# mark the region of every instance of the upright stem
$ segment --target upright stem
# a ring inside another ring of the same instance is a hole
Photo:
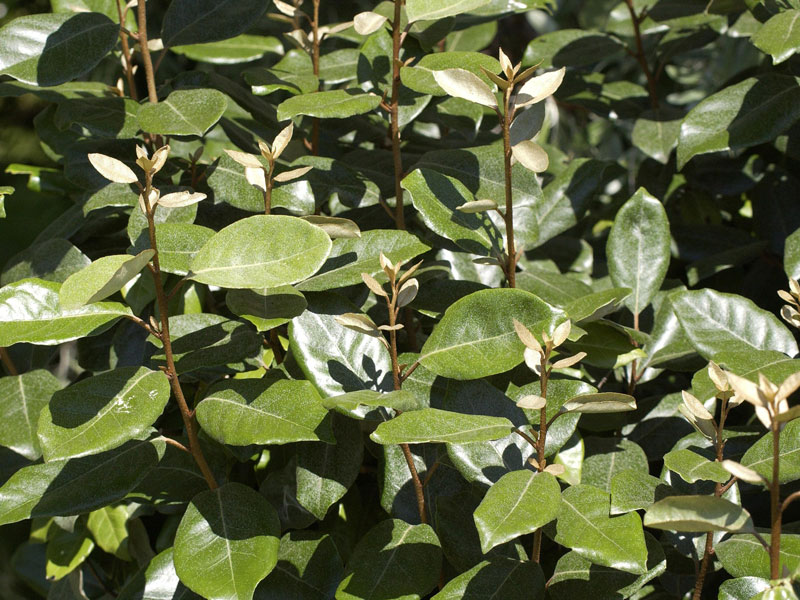
[[[504,91],[504,111],[502,117],[502,122],[504,154],[505,188],[505,211],[504,216],[506,228],[506,245],[507,261],[505,268],[508,287],[515,288],[515,275],[517,259],[514,236],[512,184],[512,168],[511,164],[512,152],[510,137],[510,128],[513,115],[511,109],[511,99],[512,85]]]
[[[271,209],[272,193],[274,183],[273,181],[274,163],[271,162],[269,172],[265,173],[265,185],[264,198],[265,214],[268,215],[271,213]]]
[[[181,387],[178,375],[175,366],[169,327],[168,302],[164,289],[160,269],[159,253],[156,240],[154,214],[155,208],[148,207],[147,219],[149,236],[151,247],[154,251],[151,272],[154,280],[154,284],[161,325],[160,338],[163,344],[167,365],[165,374],[169,380],[180,410],[189,441],[189,449],[203,476],[211,489],[216,489],[218,485],[210,469],[200,446],[197,431],[197,426],[193,411],[189,408]],[[147,173],[144,194],[144,198],[149,200],[152,187],[152,175]]]
[[[154,103],[158,101],[156,92],[154,72],[151,58],[148,46],[147,33],[146,10],[146,5],[145,0],[138,0],[137,12],[138,14],[138,38],[146,75],[149,102]]]
[[[634,30],[635,40],[637,48],[636,53],[632,53],[639,63],[645,75],[647,82],[649,96],[652,108],[656,111],[659,107],[659,102],[656,87],[656,83],[645,56],[642,40],[640,26],[640,16],[636,14],[633,4],[633,0],[625,0],[627,6],[630,14]]]
[[[408,443],[400,444],[400,446],[408,466],[411,476],[415,492],[421,523],[428,523],[427,518],[424,495],[424,486],[420,478],[414,462],[413,456]],[[395,391],[400,390],[402,383],[398,360],[396,331],[392,329],[390,332],[390,339],[389,348],[392,365],[393,385]],[[393,290],[392,299],[386,298],[389,315],[389,323],[390,327],[396,326],[398,309],[396,307],[397,291],[394,279],[392,279],[391,283]]]
[[[138,94],[133,77],[133,67],[131,54],[127,34],[122,31],[125,24],[125,14],[122,7],[121,0],[117,0],[117,7],[120,24],[120,35],[122,54],[125,61],[125,73],[131,99],[138,100]]]
[[[313,0],[312,43],[312,64],[314,75],[318,77],[320,71],[319,67],[320,59],[319,21],[319,12],[320,0]],[[312,119],[312,132],[311,151],[314,156],[319,155],[319,144],[320,120],[317,116]]]
[[[778,579],[780,575],[780,553],[782,522],[782,514],[780,500],[779,463],[779,452],[780,428],[778,423],[773,423],[772,430],[772,446],[773,452],[772,475],[770,484],[771,504],[771,527],[770,550],[770,579]]]
[[[543,472],[546,466],[545,451],[545,447],[547,431],[547,424],[546,405],[540,409],[540,425],[536,448],[537,452],[538,471]],[[550,346],[545,347],[545,353],[541,358],[541,385],[540,394],[542,398],[547,398],[547,390],[549,375],[547,368],[550,356]],[[540,558],[542,539],[542,528],[540,527],[534,532],[534,542],[531,556],[531,560],[536,563],[540,562]]]
[[[400,146],[401,142],[399,122],[400,61],[401,33],[401,14],[402,0],[394,0],[394,14],[392,38],[393,42],[392,65],[392,91],[390,107],[392,145],[394,169],[395,197],[396,201],[395,214],[395,221],[398,229],[406,229],[404,216],[403,191],[401,184],[403,173],[401,150]]]

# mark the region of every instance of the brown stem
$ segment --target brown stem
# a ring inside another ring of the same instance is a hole
[[[138,94],[133,76],[133,67],[132,58],[128,41],[128,35],[123,31],[125,18],[122,7],[121,0],[117,0],[117,9],[121,28],[120,31],[120,36],[122,53],[125,63],[124,69],[130,96],[133,100],[138,100]]]
[[[713,542],[713,532],[708,531],[706,537],[704,553],[698,573],[692,599],[695,600],[701,600],[702,593],[711,558],[714,553]],[[722,433],[727,409],[726,402],[723,401],[719,426],[717,428],[715,441],[716,457],[716,462],[721,463],[723,459],[724,442],[722,438]],[[715,497],[720,498],[724,492],[722,484],[718,482],[715,485]]]
[[[546,466],[545,453],[545,446],[547,431],[547,426],[546,406],[540,410],[540,427],[536,447],[537,453],[538,471],[543,472]],[[549,343],[547,344],[544,355],[541,356],[541,397],[546,399],[549,374],[547,367],[549,361],[551,348]],[[540,558],[542,539],[542,529],[541,527],[534,532],[534,542],[531,557],[532,562],[540,563]]]
[[[125,317],[137,324],[151,335],[158,337],[158,333],[152,329],[150,325],[142,319],[134,315],[128,314],[130,315],[125,315]]]
[[[392,92],[390,106],[391,130],[392,145],[394,169],[395,197],[396,202],[394,218],[397,228],[402,230],[406,229],[404,214],[402,181],[403,169],[401,150],[401,141],[399,121],[400,62],[401,32],[401,14],[402,0],[394,0],[394,14],[392,38],[393,42],[392,63],[393,74],[392,79]]]
[[[273,183],[274,162],[271,161],[269,171],[266,175],[266,188],[264,192],[264,198],[265,214],[268,215],[271,213],[271,209],[272,193],[274,182]]]
[[[770,484],[771,506],[771,526],[770,549],[770,579],[778,579],[780,572],[780,551],[782,523],[782,515],[780,501],[779,458],[779,450],[780,428],[778,423],[773,423],[772,430],[772,448],[773,452],[772,477]]]
[[[163,436],[164,441],[169,445],[171,445],[187,453],[191,453],[189,449],[185,446],[176,440],[172,438],[166,437],[168,436]]]
[[[402,384],[420,365],[420,360],[416,360],[411,366],[406,369],[400,377],[400,383]]]
[[[640,21],[641,17],[637,15],[633,4],[633,0],[625,0],[627,6],[632,20],[637,50],[634,55],[641,67],[645,75],[647,82],[649,96],[652,108],[657,110],[659,107],[659,102],[654,78],[646,59],[643,46],[640,27]]]
[[[148,92],[148,98],[149,102],[154,103],[158,102],[155,84],[154,72],[147,39],[146,5],[145,0],[138,0],[137,12],[138,16],[138,40],[140,45],[140,49],[145,70]]]
[[[412,453],[408,443],[400,444],[400,445],[411,473],[413,483],[421,522],[424,524],[428,522],[427,520],[424,496],[424,489],[415,465]]]
[[[781,513],[785,512],[790,504],[796,500],[800,498],[800,491],[796,491],[787,497],[783,502],[781,506]]]
[[[515,427],[513,431],[528,442],[534,449],[537,449],[537,442],[533,438],[523,431]]]
[[[313,0],[313,9],[312,32],[313,36],[312,43],[312,63],[314,75],[319,77],[320,50],[319,27],[319,12],[320,0]],[[311,151],[316,157],[319,153],[320,118],[314,117],[312,121],[312,130]]]
[[[5,347],[0,347],[0,359],[6,368],[10,375],[15,376],[19,374],[19,372]]]
[[[517,258],[514,235],[512,183],[512,168],[511,164],[512,150],[510,139],[510,128],[513,116],[511,108],[511,94],[513,86],[509,85],[504,92],[504,111],[501,119],[504,151],[505,191],[505,211],[504,215],[506,230],[506,247],[507,261],[505,268],[507,282],[509,287],[515,288],[515,275]]]
[[[149,236],[151,247],[154,251],[151,272],[154,280],[154,284],[161,325],[161,336],[167,364],[165,373],[169,380],[180,410],[189,441],[189,450],[211,489],[216,489],[218,485],[210,469],[200,446],[197,431],[197,426],[193,412],[189,408],[183,393],[175,366],[169,327],[168,301],[164,289],[160,269],[159,254],[156,241],[154,215],[155,207],[149,208],[147,218]],[[149,199],[152,187],[152,175],[148,173],[146,179],[144,198]],[[140,0],[140,10],[144,2]]]

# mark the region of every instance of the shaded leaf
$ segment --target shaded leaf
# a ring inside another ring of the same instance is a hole
[[[648,508],[644,517],[644,526],[673,531],[699,532],[716,531],[732,532],[753,530],[753,524],[748,512],[740,506],[722,498],[711,496],[671,496],[658,501]]]
[[[38,369],[19,375],[0,378],[0,445],[10,449],[30,460],[37,460],[41,455],[41,450],[36,433],[40,413],[50,400],[53,394],[63,387],[61,382],[47,370]]]
[[[165,99],[157,103],[146,103],[141,106],[138,113],[139,124],[144,131],[155,134],[170,135],[191,135],[202,136],[218,121],[227,108],[227,98],[223,93],[213,89],[175,90]]]
[[[425,408],[405,413],[379,425],[370,437],[374,441],[383,445],[432,442],[463,443],[497,439],[506,436],[513,426],[510,421],[502,417],[494,417],[479,415],[469,415],[432,408]]]

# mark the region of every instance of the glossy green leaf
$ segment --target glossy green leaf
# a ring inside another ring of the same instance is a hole
[[[302,315],[292,320],[289,329],[289,337],[294,356],[305,377],[312,382],[323,397],[329,397],[360,390],[373,390],[388,391],[392,389],[391,362],[389,352],[379,339],[347,329],[336,321],[336,316],[359,310],[345,299],[334,295],[309,298],[309,307]]]
[[[219,442],[236,446],[245,446],[251,444],[281,444],[307,440],[314,441],[322,440],[334,442],[327,410],[322,406],[321,399],[310,382],[265,377],[261,379],[230,380],[215,385],[197,406],[197,418],[204,431]]]
[[[334,415],[333,421],[333,431],[336,444],[317,444],[307,443],[298,445],[296,474],[297,488],[297,500],[302,506],[320,520],[324,519],[330,508],[345,495],[354,482],[360,471],[363,458],[363,442],[360,427],[357,421]]]
[[[84,379],[55,393],[49,403],[42,411],[38,427],[38,437],[46,461],[80,457],[112,449],[146,432],[162,412],[170,396],[169,380],[162,373],[142,367],[123,367]]]
[[[126,254],[106,256],[95,261],[83,269],[67,278],[61,287],[59,294],[61,307],[67,310],[80,308],[85,305],[104,300],[121,289],[131,280],[139,274],[151,260],[154,254],[152,248],[141,252],[134,257]]]
[[[174,557],[175,569],[182,583],[205,598],[212,600],[251,600],[256,586],[276,565],[278,556],[280,525],[276,512],[264,497],[252,489],[239,483],[228,483],[218,488],[202,492],[193,498],[181,520],[175,536]]]
[[[290,531],[281,538],[277,566],[256,589],[254,600],[326,600],[333,598],[337,585],[341,581],[344,571],[342,560],[333,538],[328,535],[309,531]]]
[[[755,597],[758,593],[766,590],[770,588],[770,582],[766,579],[756,577],[746,576],[725,581],[721,584],[719,592],[719,600],[749,600]]]
[[[514,289],[495,289],[478,291],[459,300],[449,307],[422,348],[420,362],[428,369],[439,375],[456,379],[473,379],[509,370],[522,362],[524,346],[514,330],[513,318],[535,331],[552,331],[552,326],[559,315],[558,311],[528,292]]]
[[[758,307],[750,300],[739,295],[717,292],[711,289],[679,292],[671,296],[675,312],[684,330],[697,351],[705,358],[711,358],[715,353],[739,350],[777,350],[794,357],[798,352],[797,343],[789,330],[772,314]]]
[[[267,331],[281,325],[302,314],[308,304],[305,297],[291,286],[272,287],[259,290],[229,290],[226,296],[226,306],[235,314],[249,321],[260,331]]]
[[[635,513],[609,517],[610,502],[608,493],[589,485],[576,485],[566,489],[562,494],[562,500],[557,522],[556,542],[573,550],[581,556],[596,564],[640,575],[646,572],[647,551],[640,517]]]
[[[732,536],[724,541],[716,545],[715,552],[723,567],[732,577],[745,577],[750,576],[770,579],[770,562],[768,553],[757,539],[750,534],[745,533]],[[785,566],[792,573],[800,566],[800,535],[781,534],[780,573]],[[761,536],[768,545],[772,536],[764,532]]]
[[[175,90],[165,99],[157,103],[145,103],[139,110],[138,115],[139,125],[144,131],[155,134],[170,135],[189,135],[202,136],[218,121],[227,108],[227,97],[222,93],[213,89]]]
[[[332,247],[331,240],[325,232],[303,220],[291,217],[274,215],[258,215],[240,220],[224,228],[208,241],[195,256],[191,266],[191,277],[199,282],[222,287],[243,289],[272,288],[297,282],[307,278],[317,272],[324,263]]]
[[[726,369],[753,381],[758,381],[758,374],[761,373],[771,381],[781,382],[794,373],[800,370],[800,360],[788,358],[783,352],[771,351],[741,350],[743,351],[721,352],[714,355],[713,360]],[[698,398],[704,401],[716,395],[716,388],[708,375],[707,370],[703,369],[696,373],[692,380],[692,393]]]
[[[621,514],[650,507],[654,502],[670,495],[677,494],[667,483],[640,470],[632,469],[626,469],[616,472],[612,479],[610,487],[611,497],[611,506],[610,511],[611,515]]]
[[[389,519],[379,523],[369,530],[359,542],[349,559],[346,574],[336,590],[336,600],[360,600],[366,598],[401,598],[409,600],[419,600],[434,588],[438,579],[442,556],[440,543],[432,528],[427,524],[412,525],[397,519]]]
[[[173,600],[200,600],[201,597],[192,592],[181,583],[175,570],[173,559],[173,548],[169,547],[154,557],[144,569],[131,578],[119,594],[118,600],[163,600],[165,596]]]
[[[409,22],[439,19],[471,11],[489,3],[490,0],[408,0],[406,6],[406,11]]]
[[[196,44],[180,46],[174,46],[170,49],[177,54],[181,54],[192,60],[214,64],[235,64],[244,63],[260,59],[267,54],[281,54],[283,50],[281,43],[277,38],[270,36],[263,36],[243,34],[225,40],[201,44]]]
[[[525,469],[508,473],[499,479],[489,490],[474,514],[475,523],[480,536],[482,552],[486,553],[499,544],[512,540],[520,536],[534,531],[555,519],[559,511],[561,490],[558,482],[553,475]]]
[[[488,598],[502,598],[508,600],[540,600],[544,598],[545,582],[541,567],[536,563],[501,557],[494,557],[488,561],[483,561],[467,571],[450,580],[433,598],[433,600],[484,600]]]
[[[753,524],[748,512],[740,506],[722,498],[711,496],[671,496],[658,501],[648,508],[644,517],[644,525],[652,528],[683,532],[696,532],[719,531],[733,532],[753,530]]]
[[[451,68],[460,68],[470,72],[482,79],[488,85],[492,84],[489,78],[481,72],[481,67],[493,73],[497,73],[501,71],[500,63],[494,57],[478,52],[450,51],[424,55],[414,66],[406,66],[402,68],[400,74],[403,85],[419,93],[441,96],[446,94],[434,79],[433,72]]]
[[[769,18],[751,38],[751,42],[760,50],[772,56],[774,64],[782,63],[788,59],[800,49],[800,25],[797,21],[800,17],[800,10],[790,9],[778,13]]]
[[[105,330],[118,318],[131,314],[130,309],[120,303],[110,302],[102,302],[69,310],[61,308],[59,299],[60,284],[36,279],[26,279],[0,288],[0,346],[9,346],[21,342],[46,345],[53,345],[100,333]]]
[[[588,437],[584,439],[586,456],[583,462],[582,470],[581,483],[591,485],[611,493],[611,484],[615,475],[626,470],[634,470],[645,475],[648,471],[647,458],[642,448],[630,440],[615,438]]]
[[[265,12],[267,8],[266,4],[258,0],[174,0],[170,5],[164,17],[161,33],[162,42],[166,47],[190,44],[208,43],[235,37],[249,29],[254,21],[258,20]]]
[[[618,211],[607,243],[608,267],[609,273],[615,286],[631,288],[632,294],[625,299],[625,304],[636,316],[644,310],[660,287],[668,269],[670,258],[670,239],[669,225],[663,205],[642,187]]]
[[[602,32],[578,29],[560,29],[536,37],[526,48],[523,58],[523,62],[526,66],[537,64],[542,68],[557,67],[577,67],[594,64],[599,61],[613,57],[622,53],[624,48],[618,39]]]
[[[87,558],[94,548],[94,541],[87,535],[85,527],[77,527],[70,531],[57,527],[53,528],[48,536],[45,574],[49,580],[60,580],[79,567]]]
[[[355,90],[333,90],[294,96],[282,102],[277,108],[277,117],[280,122],[301,115],[305,115],[324,119],[331,118],[341,119],[370,112],[377,108],[381,100],[380,96],[370,93],[365,93]]]
[[[403,179],[402,186],[409,192],[414,206],[419,212],[424,222],[434,233],[454,242],[466,251],[475,254],[488,255],[493,250],[499,250],[504,245],[501,233],[490,219],[484,213],[468,213],[457,209],[473,199],[472,195],[463,184],[456,179],[429,169],[417,169]]]
[[[375,442],[384,445],[408,443],[438,442],[447,443],[464,443],[498,439],[506,436],[513,427],[512,423],[503,417],[494,417],[479,415],[469,415],[432,408],[426,408],[405,413],[389,421],[380,424],[370,437]]]
[[[647,571],[642,576],[595,564],[572,550],[559,558],[552,576],[548,582],[548,590],[553,600],[571,600],[586,594],[589,589],[591,596],[597,600],[616,600],[622,598],[633,598],[649,582],[665,573],[667,566],[667,561],[662,548],[658,541],[648,533],[644,533],[647,546]]]
[[[63,387],[61,382],[47,370],[38,369],[19,375],[0,378],[0,445],[10,449],[30,460],[37,460],[41,455],[41,450],[36,433],[41,410],[47,405],[54,393]]]
[[[327,398],[322,401],[323,405],[327,408],[355,418],[364,418],[359,409],[364,406],[373,408],[384,407],[402,411],[411,411],[425,408],[425,404],[421,401],[419,397],[406,390],[400,390],[384,393],[373,390],[360,390]]]
[[[124,505],[115,507],[106,507],[90,513],[87,522],[87,527],[98,546],[107,553],[115,555],[124,560],[132,560],[128,550],[129,538],[126,524],[129,516],[128,510]]]
[[[779,440],[779,482],[783,484],[800,479],[800,420],[794,420],[786,425],[781,432]],[[772,479],[773,456],[772,445],[772,433],[767,433],[750,447],[741,459],[741,464],[754,470],[768,480]]]
[[[723,89],[704,99],[687,114],[682,123],[677,152],[679,169],[683,167],[693,156],[706,153],[745,148],[769,141],[791,126],[800,116],[800,80],[791,76],[775,73],[766,73],[757,77],[752,77]]]
[[[356,48],[345,48],[332,51],[320,57],[319,72],[319,78],[329,84],[333,84],[340,83],[354,79],[357,75],[357,69],[360,53]]]
[[[118,448],[99,454],[75,459],[59,460],[24,467],[19,470],[0,487],[0,524],[12,523],[33,517],[62,515],[73,515],[91,511],[120,500],[131,490],[155,467],[164,451],[164,442],[157,439],[152,441],[131,441]]]
[[[297,49],[292,49],[276,64],[268,69],[250,69],[244,73],[245,80],[251,87],[253,95],[267,95],[279,90],[285,90],[292,94],[309,94],[318,90],[319,81],[313,70],[311,59],[307,52]]]
[[[68,100],[59,104],[54,119],[55,125],[61,129],[69,129],[85,135],[101,138],[125,138],[134,137],[139,129],[137,114],[139,106],[137,102],[130,99],[114,98],[83,98]]]
[[[55,86],[72,80],[86,73],[101,61],[115,45],[120,27],[104,15],[97,13],[39,14],[23,16],[12,20],[0,29],[0,36],[5,41],[0,52],[0,73],[9,75],[22,82],[38,86]]]
[[[689,483],[694,483],[700,480],[707,480],[724,483],[730,479],[730,475],[719,463],[709,460],[693,451],[686,448],[672,451],[664,456],[664,463],[667,468],[676,473]]]
[[[404,231],[376,229],[362,232],[361,238],[341,238],[333,241],[331,250],[325,262],[315,275],[297,285],[297,289],[304,292],[329,290],[354,285],[364,285],[360,273],[367,273],[382,282],[388,281],[380,265],[379,258],[381,251],[393,264],[409,261],[431,248],[414,235]]]
[[[634,145],[648,156],[663,164],[667,164],[672,151],[677,145],[683,113],[665,108],[661,109],[646,111],[635,121],[632,133],[632,141]]]
[[[72,274],[89,265],[91,261],[77,248],[67,240],[60,238],[54,238],[31,246],[8,260],[0,278],[0,285],[5,285],[28,278],[35,278],[62,283]]]

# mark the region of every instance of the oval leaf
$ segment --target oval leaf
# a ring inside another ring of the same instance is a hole
[[[380,105],[381,99],[378,95],[362,92],[358,90],[333,90],[313,93],[296,95],[282,102],[277,108],[277,118],[279,122],[301,115],[306,115],[319,118],[345,118],[370,112]]]
[[[224,93],[212,89],[174,90],[166,99],[156,103],[146,103],[139,108],[138,117],[139,125],[144,131],[155,134],[170,135],[191,135],[202,136],[218,121],[227,108],[227,100]]]
[[[701,532],[718,531],[731,532],[754,531],[753,524],[748,512],[740,506],[722,498],[711,496],[671,496],[658,501],[648,508],[644,517],[644,525],[653,528],[681,532]]]
[[[431,408],[428,408],[404,413],[389,421],[380,424],[369,438],[382,445],[431,442],[456,443],[463,443],[493,440],[507,436],[513,428],[513,424],[506,418],[480,415],[471,415]]]
[[[67,278],[61,287],[59,295],[62,308],[67,310],[80,308],[85,305],[100,301],[122,289],[126,284],[140,273],[155,254],[152,248],[141,252],[135,256],[125,255],[114,255],[100,258],[81,270]]]
[[[208,43],[232,38],[248,30],[266,11],[269,3],[258,0],[172,0],[164,17],[161,34],[161,38],[165,47],[188,44]]]

